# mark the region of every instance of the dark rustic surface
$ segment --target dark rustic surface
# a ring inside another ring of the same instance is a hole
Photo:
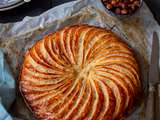
[[[25,16],[34,16],[38,15],[47,10],[51,8],[52,6],[52,0],[38,0],[40,1],[36,0],[31,0],[31,2],[23,4],[23,5],[18,7],[11,10],[0,12],[0,23],[3,23],[14,22],[22,20]],[[38,3],[36,2],[38,1]]]
[[[155,18],[159,23],[160,25],[160,0],[145,0],[145,1],[152,12],[153,13]]]
[[[29,3],[27,3],[19,7],[12,10],[7,11],[3,12],[0,12],[0,23],[5,23],[18,21],[22,20],[25,16],[34,16],[38,15],[51,8],[58,5],[66,2],[72,1],[74,0],[37,0],[39,1],[35,0],[31,0],[31,2]],[[147,4],[151,10],[154,15],[156,19],[159,23],[160,25],[160,0],[145,0]]]

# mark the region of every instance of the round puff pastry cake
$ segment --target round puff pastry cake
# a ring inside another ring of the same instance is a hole
[[[54,33],[50,34],[37,42],[26,53],[19,79],[19,86],[26,103],[38,120],[119,120],[125,115],[127,111],[132,109],[135,99],[141,88],[141,83],[139,77],[139,68],[132,50],[113,33],[109,30],[87,25],[76,25],[67,27]]]

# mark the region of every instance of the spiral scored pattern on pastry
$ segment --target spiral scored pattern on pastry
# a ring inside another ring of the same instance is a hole
[[[109,30],[87,25],[73,25],[75,26],[66,27],[45,37],[34,44],[32,48],[30,48],[26,54],[20,76],[19,84],[21,93],[24,97],[27,104],[38,119],[47,120],[113,120],[118,119],[128,110],[132,108],[134,100],[140,89],[139,70],[138,65],[130,48]]]

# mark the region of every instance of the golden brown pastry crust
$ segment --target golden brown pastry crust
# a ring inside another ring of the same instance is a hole
[[[139,70],[138,65],[130,48],[109,30],[87,25],[75,25],[73,26],[66,27],[54,33],[50,34],[37,42],[30,48],[26,54],[19,79],[19,88],[27,104],[38,119],[45,120],[112,120],[119,119],[127,110],[131,109],[135,98],[140,89]]]

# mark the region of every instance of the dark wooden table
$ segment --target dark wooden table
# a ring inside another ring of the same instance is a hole
[[[160,0],[145,0],[145,1],[150,9],[154,15],[155,18],[158,22],[160,25]]]
[[[66,2],[72,1],[74,0],[31,0],[31,2],[25,4],[19,7],[12,10],[7,11],[3,12],[0,12],[0,23],[4,23],[20,21],[21,20],[26,16],[34,16],[38,15],[51,8],[58,5],[62,4]],[[159,23],[160,25],[160,0],[145,0],[155,17],[156,19]]]

